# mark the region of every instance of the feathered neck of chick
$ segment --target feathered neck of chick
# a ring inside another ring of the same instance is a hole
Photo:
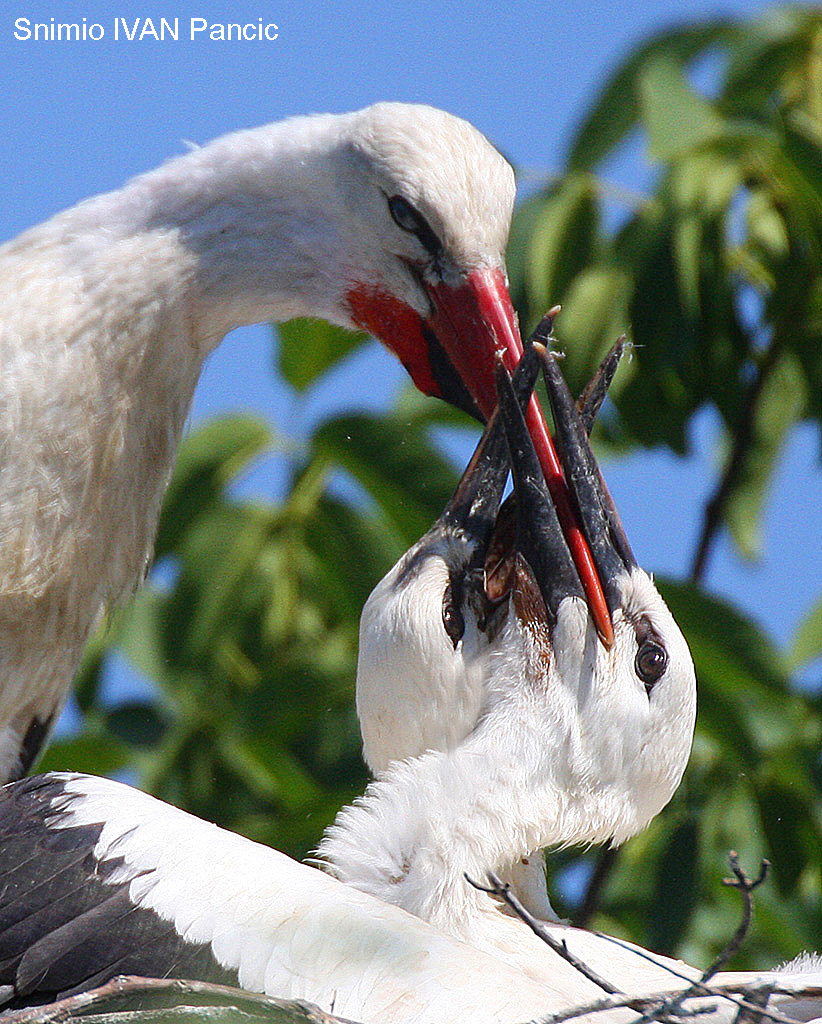
[[[403,908],[461,938],[476,939],[484,915],[496,910],[497,904],[466,882],[466,876],[483,884],[490,869],[504,878],[510,866],[534,850],[549,846],[623,841],[642,829],[668,800],[678,784],[687,756],[661,781],[656,776],[642,785],[643,771],[625,771],[625,749],[618,734],[624,723],[603,718],[613,704],[614,681],[583,604],[575,598],[563,603],[555,635],[563,638],[548,658],[547,638],[540,628],[522,624],[511,610],[490,659],[487,703],[476,728],[455,750],[431,752],[393,766],[368,787],[363,797],[341,812],[320,845],[318,855],[325,868],[346,883]]]

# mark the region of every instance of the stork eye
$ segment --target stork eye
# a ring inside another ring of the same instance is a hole
[[[659,644],[649,639],[640,644],[635,660],[635,667],[637,674],[644,684],[649,697],[653,687],[665,671],[668,659],[666,650]]]
[[[465,622],[453,587],[450,582],[444,593],[443,600],[442,617],[443,625],[455,649],[462,638],[465,630]]]
[[[397,225],[404,230],[415,235],[426,250],[433,255],[439,253],[442,247],[440,241],[423,216],[403,197],[398,194],[387,199],[391,215]]]

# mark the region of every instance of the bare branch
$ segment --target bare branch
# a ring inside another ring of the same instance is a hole
[[[61,999],[54,1003],[0,1013],[4,1024],[53,1024],[80,1016],[86,1018],[112,1019],[134,1013],[136,1019],[147,1014],[153,1018],[162,1011],[186,1007],[186,1020],[196,1021],[233,1020],[240,1018],[260,1024],[355,1024],[326,1013],[316,1006],[300,1000],[282,1000],[220,984],[189,980],[147,978],[132,976],[118,976],[96,988]]]
[[[723,879],[723,885],[737,889],[741,894],[743,905],[743,914],[742,919],[733,936],[702,977],[703,982],[707,981],[722,969],[741,947],[751,925],[753,910],[752,892],[765,881],[770,867],[770,861],[762,859],[759,873],[756,879],[750,880],[740,866],[737,852],[732,849],[729,853],[729,862],[735,877]]]
[[[745,986],[737,982],[712,986],[704,986],[704,991],[689,998],[700,1000],[714,1000],[692,1009],[684,1009],[677,1015],[677,1019],[688,1019],[716,1012],[717,1008],[716,1000],[724,1000],[736,1005],[745,1020],[750,1019],[748,1015],[777,1024],[797,1024],[795,1019],[763,1005],[771,995],[778,995],[799,999],[822,999],[822,987],[815,985],[794,988],[781,986],[771,981]],[[665,1007],[683,996],[681,992],[667,991],[648,996],[614,996],[533,1019],[527,1024],[557,1024],[590,1014],[625,1008],[646,1009],[648,1019],[657,1020]]]
[[[627,1008],[639,1010],[657,1008],[665,1000],[665,993],[653,996],[635,997],[626,996],[606,998],[586,1004],[581,1005],[534,1019],[527,1024],[561,1024],[565,1021],[588,1015],[616,1009],[623,1009]],[[688,1018],[715,1012],[716,1004],[692,1012],[687,1010],[682,1016]]]
[[[767,1007],[770,996],[781,989],[774,981],[743,987],[739,983],[714,986],[707,984],[742,946],[751,924],[753,908],[752,893],[766,878],[769,864],[763,860],[757,877],[751,880],[740,867],[737,853],[730,850],[729,859],[734,878],[723,879],[723,884],[739,889],[742,897],[742,919],[730,940],[708,968],[698,979],[692,978],[647,952],[613,937],[596,933],[602,939],[613,943],[687,983],[682,990],[639,997],[623,993],[570,952],[565,941],[559,941],[523,906],[508,884],[503,882],[493,872],[488,874],[489,886],[483,886],[465,877],[476,888],[499,898],[547,945],[591,982],[605,991],[611,997],[539,1018],[529,1024],[556,1024],[588,1014],[629,1007],[638,1010],[642,1015],[631,1024],[649,1024],[653,1021],[666,1022],[713,1013],[717,1008],[717,1000],[725,1000],[738,1008],[734,1024],[765,1020],[779,1024],[787,1024],[792,1019]],[[686,1008],[685,1003],[698,999],[702,1005]],[[782,988],[784,994],[799,995],[795,990]],[[812,995],[816,990],[808,987],[802,994]],[[705,1005],[705,999],[714,1001]]]
[[[510,885],[502,881],[494,872],[488,872],[489,886],[484,886],[474,881],[466,874],[466,880],[478,890],[501,898],[522,921],[531,929],[534,934],[587,979],[607,993],[621,995],[620,990],[590,968],[567,948],[567,944],[554,938],[545,928],[542,923],[527,910],[512,891]]]

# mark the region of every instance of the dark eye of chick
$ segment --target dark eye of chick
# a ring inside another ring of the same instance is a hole
[[[387,199],[389,210],[396,224],[404,230],[415,235],[423,246],[432,256],[436,256],[441,250],[442,246],[440,241],[423,216],[403,197],[398,194]]]
[[[444,627],[455,649],[464,635],[465,627],[464,617],[460,608],[461,600],[461,588],[455,586],[452,580],[447,586],[443,596],[442,619]]]
[[[635,660],[635,671],[644,684],[649,697],[653,687],[662,675],[667,667],[668,657],[666,650],[658,643],[652,640],[645,640],[639,646]]]

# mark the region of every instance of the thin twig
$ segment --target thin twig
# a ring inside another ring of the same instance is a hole
[[[708,982],[720,971],[741,947],[750,927],[753,909],[752,892],[766,879],[769,863],[763,859],[757,878],[751,880],[740,867],[737,853],[730,850],[729,859],[734,878],[723,879],[723,884],[738,889],[742,897],[742,920],[729,941],[707,969],[695,980],[646,952],[616,938],[597,933],[598,937],[611,942],[666,971],[672,976],[686,982],[686,987],[680,991],[647,997],[631,997],[613,986],[571,953],[565,942],[555,939],[545,928],[521,903],[508,884],[503,882],[493,872],[488,873],[489,886],[483,886],[466,877],[470,884],[479,890],[501,898],[518,917],[547,945],[590,981],[605,991],[611,998],[556,1013],[539,1019],[531,1024],[557,1024],[576,1017],[612,1009],[630,1007],[642,1013],[632,1024],[648,1024],[652,1021],[669,1021],[713,1012],[717,1007],[686,1010],[683,1004],[694,998],[712,998],[727,1000],[737,1007],[737,1023],[751,1019],[771,1021],[786,1024],[791,1019],[776,1011],[766,1009],[771,994],[778,990],[774,982],[741,990],[742,996],[733,995],[723,987],[709,986]]]
[[[705,991],[689,998],[726,1000],[744,1012],[754,1014],[777,1024],[796,1024],[796,1020],[776,1010],[764,1008],[754,1000],[775,995],[805,999],[822,997],[822,989],[818,986],[809,986],[805,988],[784,988],[770,981],[755,985],[741,987],[738,982],[709,987],[705,986]],[[657,1003],[657,1012],[681,996],[676,992],[663,992],[652,995],[619,998],[615,996],[531,1019],[527,1024],[557,1024],[589,1014],[603,1012],[614,1009],[635,1008],[641,1007],[649,1010]],[[677,1016],[683,1018],[690,1018],[714,1012],[718,1009],[715,1003],[710,1003],[705,1007],[684,1011]],[[651,1019],[657,1018],[649,1013]]]
[[[732,937],[700,978],[683,991],[675,1001],[661,1007],[659,1011],[650,1015],[646,1014],[636,1019],[632,1024],[645,1024],[654,1019],[658,1019],[659,1013],[679,1015],[682,1003],[693,996],[705,994],[707,984],[727,963],[740,948],[750,928],[753,908],[752,891],[766,879],[769,866],[769,862],[763,859],[758,877],[754,880],[749,879],[740,866],[738,855],[733,849],[729,854],[729,862],[735,878],[722,880],[724,885],[738,889],[741,893],[743,906],[742,919]]]
[[[620,990],[590,968],[567,948],[567,944],[554,938],[545,928],[542,923],[527,910],[512,891],[510,885],[504,882],[494,872],[488,872],[489,886],[484,886],[465,875],[467,881],[479,891],[501,898],[511,909],[542,941],[586,978],[607,993],[614,995],[624,995]]]
[[[634,997],[623,996],[619,999],[615,996],[583,1004],[534,1019],[527,1024],[561,1024],[565,1021],[590,1014],[604,1012],[614,1009],[641,1009],[659,1006],[664,999],[666,994],[660,994],[652,996]],[[694,1011],[687,1011],[683,1016],[692,1017],[714,1012],[717,1005],[709,1005],[708,1007]]]
[[[738,853],[732,849],[729,853],[729,861],[734,878],[723,878],[723,885],[737,889],[741,894],[743,905],[743,916],[734,934],[703,976],[703,981],[706,981],[720,971],[741,947],[751,925],[753,910],[752,892],[765,881],[770,867],[770,862],[766,859],[762,859],[758,876],[753,880],[749,879],[740,866]]]

